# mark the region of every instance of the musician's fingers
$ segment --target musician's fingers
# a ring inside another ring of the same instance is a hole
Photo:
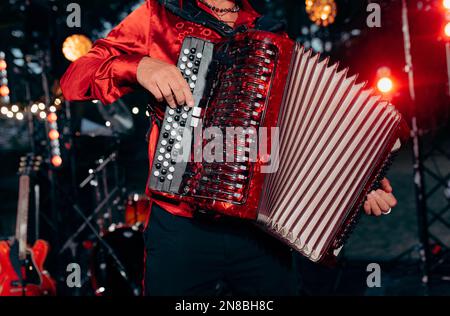
[[[170,107],[175,108],[176,108],[176,105],[175,100],[173,95],[172,90],[169,85],[169,84],[162,81],[161,81],[157,83],[160,90],[164,98]]]
[[[368,200],[367,199],[364,203],[363,207],[364,211],[367,214],[365,215],[370,215],[371,213],[371,209],[370,204]]]
[[[175,68],[175,74],[178,84],[179,82],[181,92],[183,93],[185,102],[182,104],[186,103],[185,104],[190,107],[194,106],[194,99],[191,91],[189,85],[178,70],[179,69]]]
[[[389,206],[389,208],[392,208],[396,206],[397,205],[397,201],[395,197],[392,193],[388,193],[382,190],[377,190],[377,192]]]
[[[375,196],[372,191],[368,196],[368,202],[369,200],[371,214],[375,215],[376,216],[380,216],[382,212],[381,209],[378,204]]]
[[[181,83],[180,85],[178,81],[172,81],[174,82],[170,82],[169,84],[174,96],[175,96],[175,99],[178,105],[181,106],[185,104],[185,96],[181,87]]]
[[[390,193],[393,191],[392,187],[389,180],[386,178],[384,178],[380,181],[381,187],[385,192]]]
[[[385,201],[384,197],[376,191],[374,191],[371,193],[374,197],[374,199],[382,213],[384,213],[388,212],[390,208],[389,204]]]
[[[154,84],[149,84],[147,87],[147,88],[151,94],[155,97],[158,102],[162,102],[164,99],[164,98],[160,90],[156,84],[156,83]]]

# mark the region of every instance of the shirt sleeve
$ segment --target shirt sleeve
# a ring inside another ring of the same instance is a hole
[[[137,66],[143,57],[148,56],[149,49],[150,15],[150,5],[148,0],[142,5],[128,16],[108,34],[107,38],[98,40],[94,43],[93,47],[88,53],[71,64],[61,79],[60,83],[63,94],[66,99],[70,101],[79,101],[97,99],[105,104],[109,104],[126,94],[132,91],[138,85],[136,77]]]

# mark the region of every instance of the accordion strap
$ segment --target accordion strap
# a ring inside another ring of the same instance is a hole
[[[217,19],[217,18],[201,9],[195,4],[195,0],[184,0],[182,8],[180,9],[179,0],[158,0],[159,3],[174,14],[190,22],[198,23],[215,31],[223,37],[232,37],[238,33],[242,33],[248,30],[247,26],[242,25],[234,29],[225,23]],[[255,29],[272,32],[278,32],[285,29],[285,23],[266,16],[260,16],[255,23]]]

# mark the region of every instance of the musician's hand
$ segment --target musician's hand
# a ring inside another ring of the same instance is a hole
[[[151,93],[160,102],[165,99],[169,106],[174,108],[178,105],[183,105],[194,106],[194,100],[188,84],[181,74],[177,67],[157,59],[149,57],[144,57],[140,62],[137,69],[137,79],[140,84]]]
[[[381,181],[381,188],[368,194],[366,202],[364,204],[364,210],[367,215],[372,215],[379,216],[390,211],[390,209],[396,206],[397,201],[392,192],[392,188],[388,179],[384,178]]]

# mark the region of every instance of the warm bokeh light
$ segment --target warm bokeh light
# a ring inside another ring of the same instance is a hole
[[[7,64],[5,60],[0,60],[0,71],[6,70],[7,66]]]
[[[74,61],[88,53],[92,46],[92,41],[87,37],[83,35],[79,34],[75,34],[70,36],[66,38],[63,44],[62,51],[66,59],[70,61]]]
[[[315,24],[325,26],[332,24],[335,20],[337,13],[337,8],[336,4],[334,0],[305,0],[306,10],[307,14],[308,12],[309,17]]]
[[[60,156],[56,155],[51,158],[51,162],[54,167],[60,167],[62,164],[62,158]]]
[[[450,38],[450,22],[447,22],[447,24],[445,26],[444,32],[447,37]]]
[[[0,96],[4,97],[9,95],[10,91],[8,87],[9,86],[4,85],[0,87]]]
[[[443,0],[443,7],[446,9],[450,10],[450,0]]]
[[[47,116],[47,118],[48,122],[53,123],[57,120],[57,115],[54,113],[49,113]]]
[[[393,82],[391,78],[387,77],[383,77],[378,80],[377,85],[378,90],[383,93],[388,93],[392,92],[393,88]]]
[[[48,135],[50,140],[55,140],[59,138],[59,132],[57,130],[53,129],[49,131]]]

